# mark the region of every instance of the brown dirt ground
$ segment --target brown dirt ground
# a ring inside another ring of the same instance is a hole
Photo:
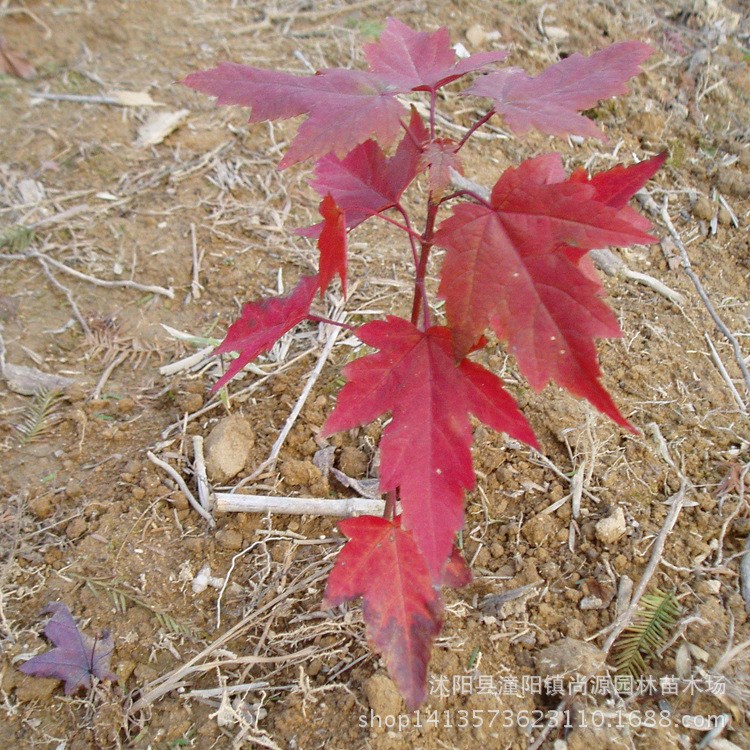
[[[33,436],[17,429],[40,415],[40,403],[0,385],[0,519],[1,747],[272,748],[471,748],[528,748],[539,734],[514,725],[521,711],[554,709],[560,696],[463,693],[430,700],[440,721],[399,733],[361,726],[360,716],[404,712],[380,663],[365,645],[359,605],[325,613],[319,609],[326,573],[339,544],[334,519],[223,515],[211,531],[169,477],[147,459],[150,448],[192,481],[192,436],[205,436],[228,411],[248,417],[256,437],[243,479],[266,458],[321,350],[314,329],[299,331],[259,364],[268,376],[249,373],[231,385],[229,404],[207,394],[221,367],[212,359],[168,377],[158,371],[196,349],[168,336],[160,323],[202,337],[220,337],[244,299],[292,285],[315,265],[315,248],[289,231],[314,219],[316,204],[305,166],[280,173],[273,169],[295,123],[248,127],[242,110],[222,108],[175,83],[188,73],[225,59],[303,72],[300,52],[315,68],[358,63],[360,46],[390,14],[424,30],[446,24],[457,41],[477,22],[500,37],[475,41],[473,50],[501,45],[511,51],[510,62],[536,70],[566,54],[630,38],[646,40],[658,50],[627,96],[601,105],[593,114],[613,136],[606,144],[541,137],[475,140],[466,150],[466,175],[489,185],[506,166],[545,150],[559,150],[569,165],[599,169],[670,149],[670,160],[647,189],[659,206],[663,200],[713,304],[747,353],[750,195],[750,27],[744,3],[716,0],[644,0],[577,2],[311,2],[218,0],[0,2],[0,29],[9,47],[25,53],[39,72],[35,81],[0,76],[0,253],[0,314],[7,361],[75,379]],[[651,696],[624,704],[623,712],[670,709],[675,726],[553,730],[541,746],[560,748],[691,748],[706,734],[681,726],[685,714],[732,716],[722,738],[750,748],[748,650],[731,650],[750,636],[738,571],[750,529],[743,481],[749,464],[746,420],[710,353],[713,344],[742,400],[748,397],[730,346],[711,321],[658,217],[663,244],[621,251],[629,268],[657,278],[685,296],[680,306],[633,280],[605,278],[625,336],[599,346],[606,387],[641,434],[629,435],[556,388],[530,392],[498,345],[484,357],[506,379],[537,431],[547,460],[479,427],[474,448],[479,488],[468,496],[464,548],[476,579],[467,589],[448,593],[446,622],[431,663],[432,675],[517,678],[538,673],[541,650],[565,636],[602,645],[617,604],[605,604],[625,576],[639,582],[673,497],[684,483],[686,501],[649,587],[676,592],[682,609],[669,649],[648,662],[648,674],[724,679],[727,695]],[[86,629],[114,631],[117,685],[100,685],[90,695],[65,697],[58,681],[23,676],[15,667],[43,649],[41,609],[51,600],[63,600]],[[344,336],[334,349],[274,467],[244,487],[259,494],[343,496],[346,490],[311,467],[318,431],[340,386],[339,367],[354,354]],[[386,229],[371,222],[356,235],[350,275],[360,284],[349,305],[354,323],[376,310],[407,310],[409,256]],[[190,110],[181,125],[158,145],[137,146],[137,130],[156,110],[31,99],[31,91],[97,95],[114,90],[147,91],[169,111]],[[174,297],[132,288],[102,288],[48,265],[80,312],[86,335],[67,298],[36,259],[6,259],[33,250],[90,276],[172,288]],[[333,438],[340,469],[372,472],[379,425]],[[596,522],[622,507],[628,532],[607,545],[596,534]],[[440,106],[453,123],[470,123],[477,103],[448,94]],[[213,586],[195,595],[190,582],[204,565],[229,582],[221,598]],[[530,594],[493,611],[486,597],[532,583]],[[575,519],[569,499],[547,515],[542,511],[567,495],[577,473],[585,490]],[[608,696],[590,696],[570,703],[574,711],[611,710]],[[193,231],[201,262],[199,299],[191,294]],[[482,728],[455,728],[458,710],[481,712]],[[602,609],[581,609],[582,599],[595,595],[606,600]],[[493,709],[514,717],[487,727]]]

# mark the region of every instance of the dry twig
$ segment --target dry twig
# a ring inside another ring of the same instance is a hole
[[[322,498],[285,497],[224,493],[216,493],[216,512],[233,512],[270,513],[294,515],[336,516],[341,517],[364,514],[383,515],[385,504],[383,500],[361,497],[344,498],[338,499]]]
[[[611,625],[596,634],[594,638],[609,631],[609,635],[602,648],[604,652],[608,652],[620,634],[630,622],[649,583],[661,560],[667,537],[674,527],[684,502],[687,488],[687,483],[683,480],[679,491],[670,499],[671,506],[660,531],[653,545],[651,556],[642,576],[634,592],[628,607]]]
[[[692,267],[686,248],[669,215],[667,197],[665,197],[660,213],[662,219],[674,241],[679,252],[683,268],[695,287],[698,294],[717,328],[725,337],[733,349],[735,360],[742,374],[746,388],[750,393],[750,372],[744,359],[738,342],[716,311],[702,283]]]
[[[208,511],[204,509],[194,496],[179,473],[169,464],[155,456],[151,451],[147,451],[147,456],[151,462],[168,473],[177,484],[194,510],[206,520],[212,528],[216,528],[216,523],[214,519]]]
[[[203,448],[204,441],[202,436],[197,435],[193,437],[194,469],[200,504],[207,512],[211,511],[213,505],[211,488],[208,480]]]

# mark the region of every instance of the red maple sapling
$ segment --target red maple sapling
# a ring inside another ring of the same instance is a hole
[[[638,41],[618,43],[587,57],[575,53],[533,78],[517,68],[494,68],[507,55],[489,51],[458,60],[445,27],[431,33],[418,32],[390,18],[378,42],[364,46],[368,70],[325,69],[309,77],[227,63],[186,77],[186,85],[217,97],[219,103],[249,106],[251,122],[306,115],[279,168],[314,158],[313,189],[321,195],[321,222],[298,232],[318,239],[319,275],[302,278],[290,295],[247,303],[216,352],[237,351],[239,356],[213,388],[219,388],[300,321],[310,318],[312,301],[338,276],[346,294],[348,233],[366,220],[379,216],[403,231],[414,265],[414,291],[410,320],[392,316],[357,327],[355,336],[375,350],[343,368],[347,381],[321,433],[321,438],[392,414],[382,438],[380,488],[387,498],[385,519],[366,515],[339,523],[347,539],[329,579],[324,601],[333,606],[362,595],[367,633],[411,709],[424,702],[430,650],[442,624],[441,586],[464,586],[470,575],[454,543],[463,524],[463,494],[474,487],[471,416],[536,448],[533,431],[498,377],[471,359],[472,353],[487,346],[483,334],[491,328],[506,344],[531,386],[540,391],[550,380],[585,399],[622,426],[632,429],[601,383],[594,339],[621,336],[616,317],[603,300],[602,289],[586,253],[593,248],[653,242],[649,222],[626,204],[664,162],[665,155],[591,175],[580,169],[566,176],[559,153],[533,158],[500,174],[488,200],[468,189],[451,190],[451,170],[462,171],[460,151],[477,130],[496,114],[517,135],[534,128],[548,134],[604,137],[598,126],[579,112],[625,90],[652,49]],[[470,73],[481,74],[460,94],[489,99],[489,109],[457,141],[437,134],[436,91]],[[446,302],[443,324],[434,321],[424,280],[433,246],[445,249],[437,295]],[[426,199],[420,226],[400,200],[406,189],[426,171]],[[404,107],[403,95],[426,91],[428,118]]]

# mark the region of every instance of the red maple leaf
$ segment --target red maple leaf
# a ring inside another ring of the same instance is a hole
[[[373,215],[392,207],[398,203],[404,191],[420,171],[421,145],[429,136],[417,112],[412,110],[410,123],[394,154],[389,159],[375,141],[369,140],[355,148],[341,160],[334,154],[326,155],[316,162],[315,177],[309,184],[321,195],[330,194],[345,214],[346,227],[352,229]],[[322,228],[322,223],[297,231],[304,236],[317,236]]]
[[[666,151],[650,159],[647,159],[627,167],[618,165],[608,170],[590,176],[583,167],[577,169],[570,175],[570,181],[588,184],[594,187],[596,200],[617,209],[621,209],[620,217],[627,215],[631,224],[642,226],[647,232],[651,227],[650,221],[637,212],[627,207],[628,202],[662,166],[666,160],[668,155]]]
[[[497,51],[478,53],[457,61],[456,53],[450,43],[449,29],[442,27],[433,33],[416,31],[394,18],[388,18],[385,29],[377,42],[365,45],[364,51],[370,70],[384,81],[402,91],[417,90],[433,91],[459,78],[467,73],[479,70],[490,64],[502,61],[507,56],[507,52]]]
[[[451,553],[454,535],[463,524],[463,490],[472,488],[475,482],[470,451],[472,437],[469,412],[491,427],[536,446],[532,430],[497,376],[475,363],[464,359],[456,364],[450,328],[435,326],[423,332],[404,319],[390,316],[384,321],[374,321],[359,328],[356,334],[364,343],[380,350],[348,364],[342,371],[348,381],[340,393],[337,405],[323,427],[322,436],[370,422],[387,411],[392,412],[392,420],[385,430],[381,442],[381,468],[380,487],[383,492],[399,489],[405,529],[411,530],[434,580],[440,582],[444,565]]]
[[[56,646],[51,650],[35,656],[22,664],[19,669],[26,674],[39,677],[54,678],[65,681],[65,694],[70,695],[81,689],[88,689],[92,685],[92,676],[102,680],[116,680],[118,676],[110,671],[110,662],[115,647],[111,634],[105,630],[100,637],[94,638],[81,632],[75,622],[67,606],[60,602],[52,602],[46,606],[43,613],[53,613],[52,617],[44,628],[44,635]]]
[[[628,207],[627,203],[661,167],[668,156],[666,151],[654,157],[637,163],[628,167],[618,165],[611,169],[590,176],[584,168],[578,168],[571,173],[569,181],[590,185],[595,188],[594,199],[617,210],[620,218],[624,218],[634,227],[647,232],[652,228],[651,222],[632,208]],[[578,263],[580,268],[595,282],[599,284],[599,277],[593,265],[586,256],[587,249],[564,245],[560,248],[570,258]]]
[[[422,156],[423,167],[429,170],[429,186],[435,198],[441,197],[451,182],[450,170],[454,169],[459,173],[463,174],[461,159],[456,149],[458,144],[450,139],[435,139],[425,146]]]
[[[279,166],[283,169],[298,162],[332,152],[342,157],[354,147],[373,136],[386,147],[395,141],[401,128],[400,119],[405,107],[395,97],[396,93],[373,73],[334,68],[324,70],[314,76],[302,76],[230,63],[222,63],[215,68],[191,74],[182,83],[217,97],[218,104],[236,104],[251,107],[250,122],[290,118],[297,115],[308,115]]]
[[[250,122],[290,118],[299,115],[308,115],[279,165],[282,169],[298,162],[332,153],[342,158],[355,147],[372,137],[386,148],[395,142],[401,126],[400,119],[405,109],[396,96],[413,90],[434,90],[470,72],[478,70],[505,57],[505,52],[484,52],[457,62],[445,27],[433,33],[416,32],[395,19],[389,19],[379,42],[366,46],[365,50],[371,71],[356,71],[337,68],[325,69],[313,76],[301,76],[231,63],[222,63],[217,67],[189,75],[182,81],[186,85],[216,97],[219,104],[237,104],[251,108]]]
[[[534,78],[519,68],[508,68],[490,73],[476,81],[465,93],[492,98],[496,112],[502,115],[508,127],[519,135],[533,127],[545,133],[561,136],[571,134],[604,138],[603,134],[591,120],[577,113],[597,105],[598,101],[627,92],[626,82],[640,72],[640,64],[653,53],[653,49],[642,42],[630,41],[612,45],[587,57],[576,53],[549,67]]]
[[[338,527],[349,539],[340,552],[328,580],[323,607],[330,607],[363,596],[363,614],[368,639],[373,649],[382,654],[390,675],[403,695],[410,710],[417,708],[426,698],[426,678],[432,643],[441,629],[443,604],[438,590],[433,586],[429,571],[411,533],[401,528],[401,516],[392,521],[372,516],[361,516],[340,521]]]
[[[243,367],[262,353],[269,350],[283,335],[307,317],[315,293],[319,286],[319,276],[303,277],[294,289],[284,297],[265,298],[247,303],[243,306],[240,318],[231,325],[224,340],[213,353],[239,352],[239,356],[232,362],[227,371],[212,388],[210,392],[215,392],[242,370]]]
[[[319,269],[319,285],[321,297],[334,275],[338,273],[342,286],[344,296],[346,296],[347,258],[347,236],[344,213],[329,193],[320,203],[319,210],[324,219],[318,239],[318,247],[320,252]]]
[[[658,164],[640,168],[638,180],[627,170],[614,171],[587,181],[580,175],[566,181],[559,154],[532,159],[502,174],[492,192],[490,205],[460,204],[439,227],[434,243],[447,248],[438,294],[446,299],[446,313],[454,334],[457,357],[466,353],[488,325],[507,340],[520,368],[533,387],[539,390],[552,380],[589,401],[620,424],[629,426],[600,383],[594,338],[620,336],[616,317],[599,296],[600,286],[576,264],[587,249],[614,244],[651,243],[654,239],[644,232],[644,219],[621,204],[627,190],[639,188]]]

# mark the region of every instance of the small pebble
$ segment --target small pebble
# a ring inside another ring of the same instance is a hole
[[[250,424],[245,418],[235,414],[224,418],[213,428],[204,443],[207,474],[211,480],[219,483],[225,482],[234,477],[243,469],[253,447],[254,443],[254,432]]]
[[[598,540],[606,544],[611,544],[619,540],[627,531],[627,526],[623,510],[618,506],[609,516],[598,521],[595,526],[595,534]]]
[[[467,41],[475,48],[481,47],[485,42],[487,35],[481,24],[473,24],[466,32]]]

